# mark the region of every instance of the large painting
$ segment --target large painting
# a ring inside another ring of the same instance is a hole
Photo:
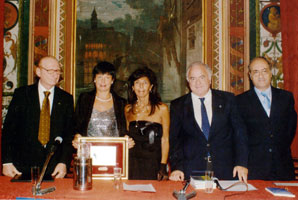
[[[98,61],[109,61],[115,65],[117,72],[117,79],[114,88],[119,95],[126,97],[127,85],[126,81],[131,73],[139,67],[146,66],[152,69],[156,74],[158,78],[159,88],[163,101],[168,102],[186,92],[185,75],[186,66],[192,61],[199,60],[203,61],[203,43],[202,6],[203,2],[200,0],[193,1],[171,0],[155,0],[151,1],[145,0],[94,0],[90,1],[82,0],[76,0],[76,24],[75,29],[76,33],[75,38],[76,42],[75,51],[75,93],[76,99],[81,92],[93,89],[92,70]]]

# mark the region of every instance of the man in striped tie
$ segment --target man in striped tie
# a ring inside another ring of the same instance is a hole
[[[249,66],[249,76],[254,86],[249,90],[241,95],[237,96],[237,102],[239,106],[239,110],[247,127],[248,137],[249,151],[248,168],[249,172],[248,177],[250,179],[277,180],[291,180],[295,178],[290,146],[295,135],[297,122],[297,115],[294,108],[294,99],[292,93],[281,89],[276,88],[271,85],[272,74],[271,69],[271,64],[263,57],[257,57],[252,60]]]
[[[3,168],[2,173],[6,176],[13,177],[20,174],[24,175],[29,174],[32,166],[39,166],[41,170],[49,151],[55,142],[55,139],[62,138],[62,143],[57,150],[51,159],[47,168],[46,175],[53,176],[56,178],[63,178],[67,171],[67,167],[70,163],[72,156],[72,148],[71,143],[73,132],[73,96],[56,86],[59,81],[61,73],[61,69],[56,57],[48,56],[41,59],[36,69],[36,75],[40,78],[35,84],[21,87],[16,89],[9,107],[4,124],[2,135],[2,160]]]

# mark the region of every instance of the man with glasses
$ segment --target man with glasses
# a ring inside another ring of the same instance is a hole
[[[295,135],[297,120],[297,115],[294,108],[294,99],[292,93],[271,86],[272,73],[270,63],[263,57],[257,57],[252,60],[249,66],[249,76],[254,86],[248,91],[238,96],[237,97],[238,106],[247,128],[249,149],[248,170],[248,178],[251,179],[276,180],[290,180],[295,178],[294,173],[294,168],[292,160],[290,147]]]
[[[3,175],[11,177],[21,174],[30,174],[30,170],[32,166],[39,166],[41,171],[43,165],[50,150],[58,137],[62,143],[52,157],[47,168],[46,175],[52,176],[56,178],[63,178],[67,172],[67,167],[70,163],[72,156],[72,148],[71,144],[73,132],[73,115],[74,109],[73,96],[56,86],[59,82],[61,71],[56,57],[48,56],[41,59],[36,69],[36,74],[39,78],[38,82],[32,85],[20,87],[15,90],[14,94],[7,113],[3,128],[2,137],[2,151]]]

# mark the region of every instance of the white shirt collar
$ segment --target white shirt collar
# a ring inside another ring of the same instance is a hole
[[[54,97],[55,87],[54,85],[50,90],[48,90],[42,86],[42,85],[39,81],[38,84],[38,89],[39,99],[40,105],[40,109],[42,109],[42,103],[44,99],[45,95],[44,92],[46,91],[50,91],[50,94],[48,98],[49,98],[50,104],[50,109],[52,110],[53,101]]]
[[[39,80],[38,85],[38,91],[43,94],[45,90],[46,91],[50,91],[52,95],[54,93],[54,89],[55,87],[54,85],[51,89],[47,90],[40,82]]]
[[[272,95],[271,86],[270,86],[264,91],[262,91],[255,87],[254,88],[254,89],[258,96],[262,96],[261,93],[262,92],[266,94],[269,98],[270,100]]]
[[[202,97],[200,97],[192,92],[191,91],[192,98],[197,98],[195,99],[204,98],[206,99],[204,100],[209,99],[210,99],[212,95],[211,96],[212,92],[211,94],[211,89],[209,89],[207,93]]]

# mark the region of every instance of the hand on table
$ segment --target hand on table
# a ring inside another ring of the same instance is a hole
[[[183,181],[184,179],[184,173],[183,172],[179,170],[176,170],[172,172],[169,178],[170,180],[175,181]]]
[[[22,174],[22,173],[18,171],[12,163],[8,163],[10,164],[3,164],[3,168],[2,171],[3,175],[11,177],[13,177],[18,174],[18,175]]]

